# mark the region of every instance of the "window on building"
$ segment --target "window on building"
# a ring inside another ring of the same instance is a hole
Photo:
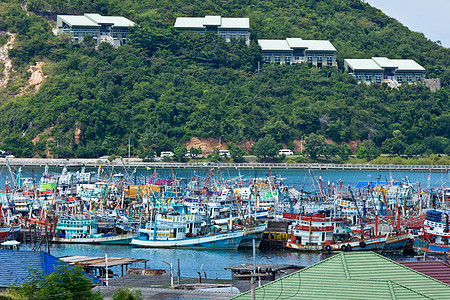
[[[300,59],[300,57],[298,56],[294,56],[294,61],[299,61]]]
[[[411,82],[412,80],[412,76],[409,75],[407,76],[406,77],[407,82]]]
[[[376,82],[381,82],[381,75],[376,75]]]
[[[307,62],[312,63],[313,59],[313,57],[311,56],[307,56]]]
[[[402,82],[403,80],[402,76],[396,76],[396,81],[398,82]]]
[[[275,62],[280,63],[281,61],[281,57],[279,56],[275,56]]]
[[[271,56],[265,56],[264,59],[265,62],[269,63],[271,60]]]
[[[366,75],[366,81],[370,82],[372,80],[372,76],[370,75]]]
[[[318,63],[322,62],[322,56],[317,56],[317,61]]]
[[[420,76],[416,76],[416,81],[422,81],[422,77]]]
[[[362,76],[360,75],[356,75],[356,77],[357,81],[361,81],[362,80]]]
[[[289,56],[285,56],[285,63],[290,63],[291,59],[291,57]]]
[[[333,57],[332,56],[328,56],[327,59],[327,64],[330,64],[330,66],[333,62]]]

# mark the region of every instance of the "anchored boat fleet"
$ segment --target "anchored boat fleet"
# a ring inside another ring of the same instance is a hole
[[[414,241],[413,246],[418,252],[450,254],[450,235],[448,222],[450,189],[424,190],[405,180],[396,180],[369,182],[359,182],[356,187],[344,187],[342,182],[324,184],[320,176],[310,175],[316,189],[308,192],[285,185],[282,177],[270,174],[266,177],[248,178],[241,176],[227,180],[212,168],[206,177],[197,176],[194,170],[192,178],[178,178],[174,172],[170,178],[160,178],[156,171],[143,178],[125,168],[123,173],[98,168],[97,172],[87,172],[84,167],[73,173],[66,165],[60,174],[50,173],[47,166],[39,181],[34,178],[23,178],[20,167],[15,173],[9,165],[11,180],[0,194],[1,213],[0,240],[28,239],[35,243],[50,242],[61,243],[117,244],[147,247],[235,250],[252,246],[254,239],[258,248],[270,222],[284,222],[289,224],[285,233],[288,237],[283,244],[288,250],[304,251],[402,250],[408,241]]]

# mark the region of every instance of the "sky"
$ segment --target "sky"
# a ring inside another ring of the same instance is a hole
[[[365,0],[363,1],[381,10],[387,15],[396,19],[411,30],[414,31],[423,33],[427,38],[433,41],[441,41],[443,47],[450,48],[450,0]]]

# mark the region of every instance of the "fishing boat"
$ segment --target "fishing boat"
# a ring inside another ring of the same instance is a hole
[[[146,223],[144,227],[138,230],[137,237],[132,240],[131,244],[135,246],[144,247],[172,248],[176,247],[200,249],[237,249],[246,230],[231,230],[223,231],[218,225],[207,225],[200,214],[180,214],[173,211],[156,214],[154,220]]]
[[[300,215],[291,227],[291,237],[285,246],[291,249],[302,251],[336,251],[341,250],[345,251],[358,250],[382,250],[386,242],[387,235],[378,235],[366,237],[352,237],[344,225],[346,219],[334,217],[325,213],[321,212],[317,214]]]
[[[450,254],[450,239],[449,216],[450,212],[448,211],[443,212],[434,210],[427,211],[427,215],[419,234],[419,238],[415,239],[413,247],[420,253],[427,252],[425,253],[444,254]],[[445,221],[441,220],[443,215],[445,215]]]
[[[245,232],[243,236],[239,245],[239,248],[252,248],[253,246],[253,240],[255,240],[255,245],[256,249],[258,249],[262,239],[264,233],[267,227],[267,223],[262,223],[264,224],[255,224],[247,225],[243,227]]]
[[[72,243],[95,244],[113,244],[126,245],[130,244],[132,239],[136,237],[136,234],[131,232],[126,232],[119,234],[115,232],[100,233],[98,230],[98,223],[96,218],[89,215],[77,215],[73,216],[64,216],[59,218],[58,220],[56,229],[58,234],[53,238],[53,242],[60,243]]]

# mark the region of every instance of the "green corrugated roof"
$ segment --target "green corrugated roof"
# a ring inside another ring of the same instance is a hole
[[[366,299],[450,299],[450,286],[404,266],[373,252],[347,252],[338,254],[321,262],[260,287],[256,289],[256,299]],[[232,299],[251,299],[250,291]]]

